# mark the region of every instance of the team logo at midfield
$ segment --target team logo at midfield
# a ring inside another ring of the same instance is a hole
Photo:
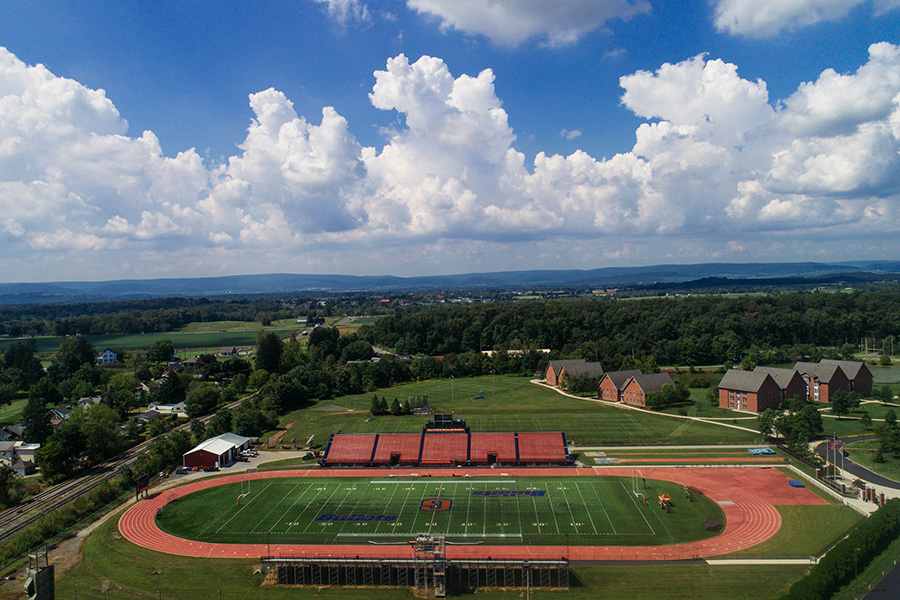
[[[422,501],[419,508],[423,511],[438,512],[450,510],[452,504],[452,500],[446,499],[430,499]]]

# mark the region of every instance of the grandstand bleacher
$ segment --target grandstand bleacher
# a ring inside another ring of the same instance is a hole
[[[413,465],[419,463],[422,444],[422,433],[406,434],[400,434],[380,434],[375,450],[372,464],[389,465]],[[323,460],[327,460],[327,454]]]
[[[561,432],[473,433],[466,428],[444,429],[431,426],[418,433],[373,434],[333,434],[327,444],[324,456],[320,463],[324,466],[353,466],[482,465],[498,464],[505,465],[535,465],[570,464],[574,462],[568,452],[565,434]]]
[[[366,465],[371,463],[376,440],[378,434],[335,434],[332,440],[330,460],[337,464],[356,465]]]
[[[491,464],[495,463],[508,464],[513,464],[517,463],[516,444],[516,433],[471,433],[471,442],[470,459],[473,463],[482,464]]]
[[[469,433],[432,433],[425,433],[421,464],[464,464],[468,462],[468,455]]]
[[[531,464],[531,463],[562,462],[566,460],[567,453],[564,433],[517,433],[518,447],[518,459],[520,463]]]

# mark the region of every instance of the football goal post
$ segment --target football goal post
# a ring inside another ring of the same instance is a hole
[[[241,488],[241,492],[237,499],[237,505],[240,505],[242,499],[249,495],[250,491],[250,480],[248,476],[240,480]]]

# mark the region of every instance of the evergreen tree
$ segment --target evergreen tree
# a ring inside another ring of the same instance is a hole
[[[260,331],[256,337],[256,368],[264,370],[270,373],[277,373],[281,372],[281,357],[283,348],[283,344],[276,334],[272,332]]]

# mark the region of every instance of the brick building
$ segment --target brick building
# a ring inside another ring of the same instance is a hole
[[[631,378],[641,374],[640,370],[625,370],[605,373],[598,384],[598,399],[614,402],[622,402],[622,394],[626,385]]]
[[[671,385],[674,389],[675,385],[668,373],[655,373],[653,374],[640,374],[632,376],[626,383],[622,391],[622,400],[624,403],[642,407],[646,407],[646,398],[649,393],[661,390],[664,385]]]
[[[573,359],[571,360],[566,360],[550,361],[545,376],[546,384],[553,386],[559,386],[559,378],[565,367],[576,368],[580,365],[586,365],[586,359]]]
[[[801,362],[795,363],[794,370],[798,372],[806,383],[807,391],[807,397],[810,401],[829,402],[834,393],[839,390],[852,391],[852,383],[841,367],[838,361],[823,361],[819,363]]]
[[[772,375],[764,371],[747,371],[730,369],[723,378],[718,386],[720,407],[743,411],[758,413],[770,408],[777,408],[781,401],[783,392]]]

